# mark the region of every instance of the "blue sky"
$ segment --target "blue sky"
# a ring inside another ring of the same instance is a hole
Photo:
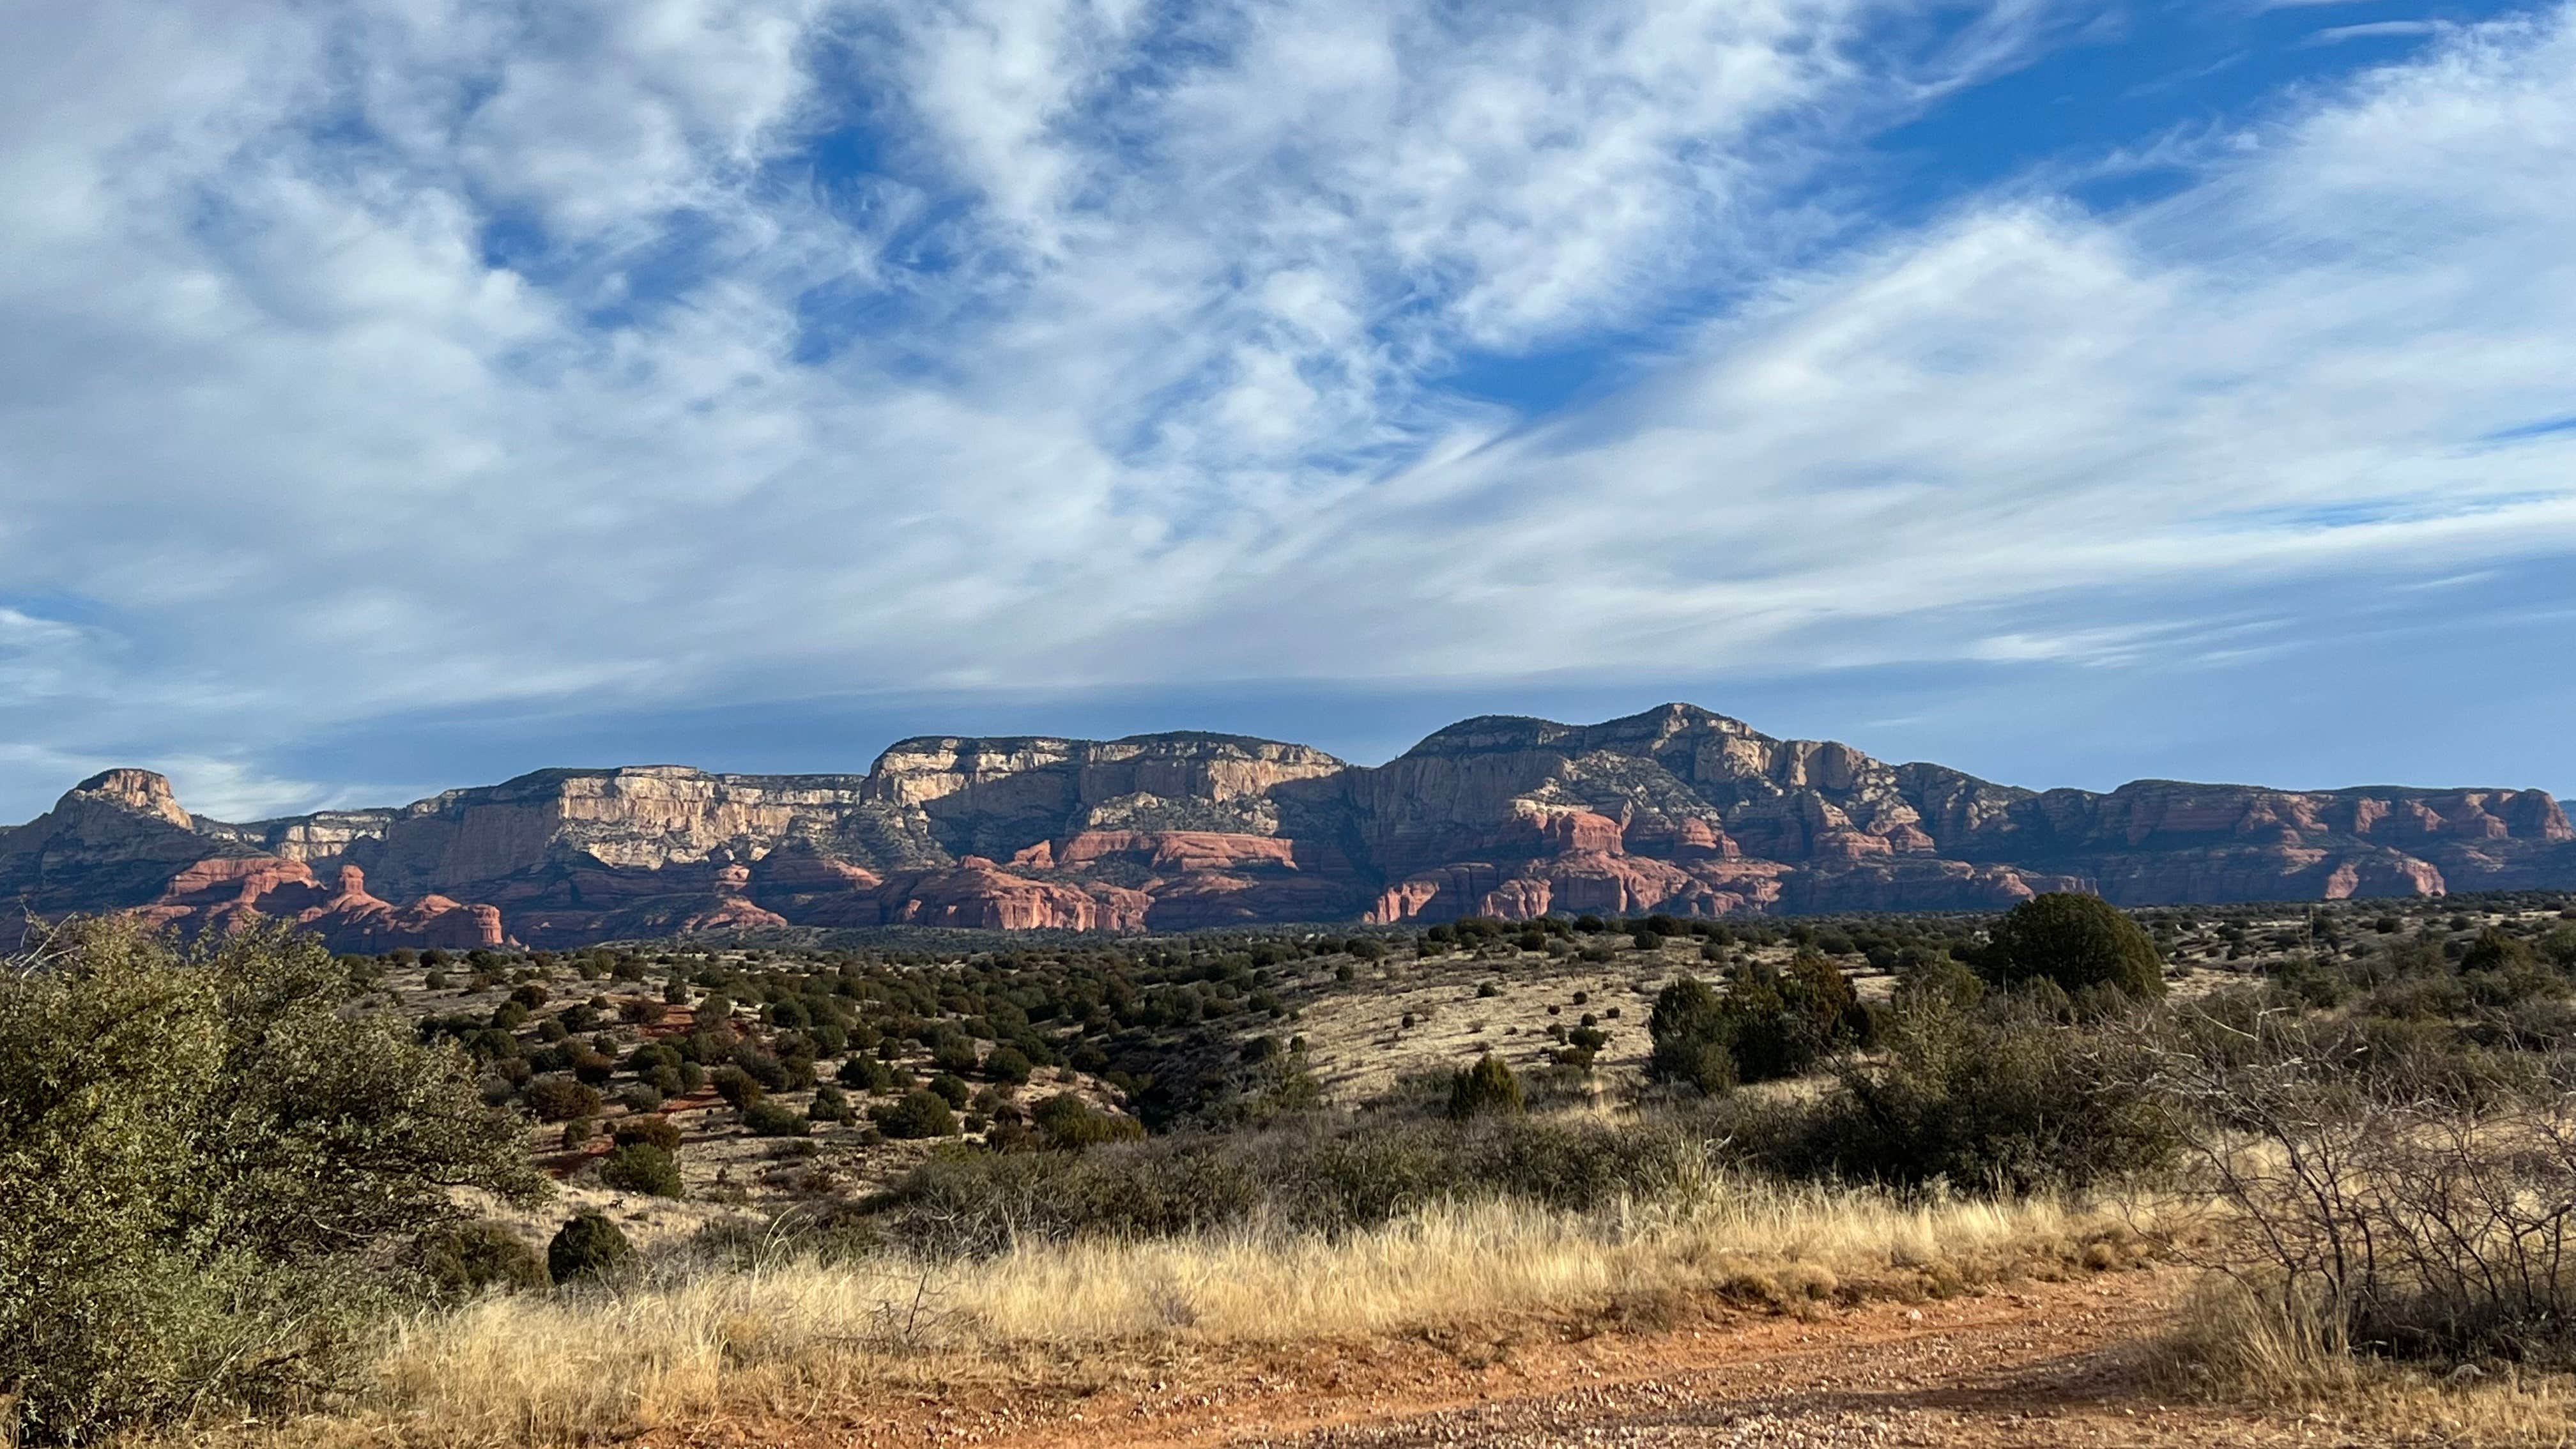
[[[2576,465],[2576,17],[2563,5],[1900,3],[1876,0],[1533,4],[600,0],[171,5],[31,6],[0,72],[0,818],[24,819],[97,767],[151,764],[218,817],[396,799],[554,764],[676,760],[718,768],[856,770],[905,733],[1239,729],[1380,760],[1449,718],[1497,709],[1594,719],[1684,697],[1756,723],[2040,786],[2161,777],[2576,786],[2565,741]]]

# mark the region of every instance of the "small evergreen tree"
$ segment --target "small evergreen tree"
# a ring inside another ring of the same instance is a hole
[[[1525,1109],[1523,1090],[1516,1076],[1499,1055],[1488,1052],[1471,1067],[1458,1071],[1453,1078],[1447,1113],[1454,1120],[1466,1120],[1479,1115],[1521,1115]]]
[[[611,1188],[667,1198],[677,1198],[683,1195],[682,1181],[676,1161],[667,1150],[639,1141],[613,1149],[600,1165],[600,1182]]]
[[[1729,1042],[1730,1027],[1716,992],[1698,978],[1685,975],[1667,984],[1658,994],[1649,1019],[1651,1049],[1647,1072],[1651,1080],[1689,1085],[1714,1095],[1736,1084],[1737,1073]]]
[[[2008,988],[2034,978],[2047,978],[2072,995],[2098,983],[2114,986],[2133,998],[2145,999],[2163,994],[2162,957],[2151,936],[2130,916],[2094,895],[2063,892],[2038,895],[2012,908],[1993,928],[1979,962],[1990,977]]]
[[[2528,942],[2492,927],[2480,931],[2463,955],[2459,965],[2463,972],[2482,971],[2505,972],[2536,969],[2539,963],[2538,955]]]
[[[745,1127],[754,1134],[764,1136],[806,1136],[812,1127],[808,1117],[778,1102],[764,1100],[747,1106],[741,1114]]]
[[[916,1089],[909,1092],[879,1119],[879,1126],[885,1136],[899,1140],[950,1136],[956,1133],[957,1125],[953,1110],[946,1100],[926,1090]]]
[[[587,1210],[568,1220],[549,1243],[547,1254],[547,1270],[554,1284],[562,1285],[584,1280],[602,1280],[614,1275],[632,1261],[635,1251],[621,1230],[603,1214]]]

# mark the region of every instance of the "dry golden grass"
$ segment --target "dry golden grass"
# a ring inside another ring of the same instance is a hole
[[[569,1443],[714,1413],[808,1403],[822,1395],[929,1382],[1033,1357],[1105,1365],[1174,1346],[1351,1340],[1537,1315],[1600,1315],[1653,1295],[1712,1294],[1788,1308],[1877,1295],[1927,1296],[2026,1271],[2127,1260],[2138,1251],[2128,1227],[2047,1201],[1906,1203],[1874,1191],[1793,1187],[1715,1176],[1673,1201],[1581,1216],[1498,1202],[1441,1207],[1340,1239],[1256,1231],[1177,1241],[1032,1244],[985,1260],[939,1265],[891,1257],[845,1268],[799,1262],[671,1275],[619,1293],[494,1298],[407,1325],[381,1364],[377,1389],[351,1413],[299,1427],[293,1440],[456,1444]]]
[[[2185,1303],[2157,1353],[2157,1376],[2183,1391],[2218,1400],[2259,1403],[2316,1415],[2360,1434],[2446,1444],[2561,1446],[2576,1442],[2576,1376],[2530,1372],[2508,1363],[2436,1370],[2357,1355],[2322,1318],[2229,1277],[2213,1275]]]

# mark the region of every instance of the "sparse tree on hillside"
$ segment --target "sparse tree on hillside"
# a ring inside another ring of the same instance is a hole
[[[1524,1111],[1524,1093],[1517,1078],[1501,1057],[1488,1052],[1472,1066],[1454,1074],[1448,1105],[1448,1115],[1454,1120],[1463,1120],[1482,1115],[1495,1114],[1518,1116]]]
[[[2033,979],[2047,979],[2071,994],[2096,985],[2112,985],[2135,999],[2163,993],[2162,958],[2151,936],[2131,917],[2094,895],[2050,892],[2016,905],[1996,923],[1979,961],[1986,973],[2000,984],[2011,987]]]
[[[1685,1083],[1711,1095],[1735,1085],[1737,1069],[1727,1041],[1728,1023],[1716,992],[1697,978],[1685,975],[1666,985],[1658,994],[1648,1024],[1653,1045],[1648,1067],[1649,1077],[1657,1081]]]

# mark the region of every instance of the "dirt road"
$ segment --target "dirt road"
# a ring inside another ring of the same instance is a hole
[[[815,1406],[796,1417],[648,1436],[659,1445],[967,1444],[1088,1449],[1186,1449],[1265,1445],[1358,1449],[1435,1445],[2045,1446],[2333,1445],[2363,1442],[2318,1419],[2166,1401],[2144,1375],[2144,1349],[2178,1282],[2154,1273],[2119,1273],[1912,1306],[1877,1304],[1796,1318],[1674,1303],[1631,1305],[1629,1324],[1500,1326],[1386,1343],[1166,1351],[1076,1384],[1035,1364],[1020,1383],[965,1384],[870,1405]]]

